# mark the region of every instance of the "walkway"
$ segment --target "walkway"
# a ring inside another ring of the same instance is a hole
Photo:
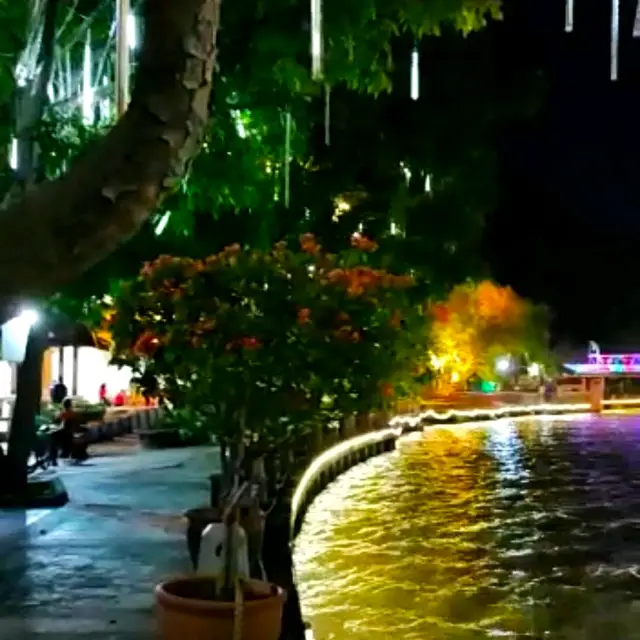
[[[200,448],[160,451],[140,451],[132,439],[98,446],[99,454],[81,467],[67,467],[60,470],[72,500],[68,506],[54,511],[0,512],[0,638],[27,640],[145,640],[153,638],[153,587],[162,577],[187,570],[189,565],[184,538],[184,525],[179,515],[188,508],[206,503],[208,498],[207,476],[215,470],[217,458],[212,448]]]

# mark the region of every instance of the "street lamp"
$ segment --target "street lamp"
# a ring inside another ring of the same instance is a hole
[[[506,374],[509,370],[511,366],[510,360],[508,356],[502,356],[496,360],[496,364],[495,366],[498,373],[502,374]]]

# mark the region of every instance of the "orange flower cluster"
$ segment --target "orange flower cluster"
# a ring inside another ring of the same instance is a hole
[[[368,252],[375,252],[378,248],[378,244],[360,233],[357,232],[351,235],[351,246],[361,251]]]
[[[344,342],[359,343],[361,340],[361,335],[359,331],[353,329],[349,326],[342,326],[334,331],[334,337],[339,341]]]
[[[390,323],[393,328],[400,328],[402,324],[402,316],[400,312],[396,310],[393,313],[390,320]]]
[[[381,270],[377,270],[364,266],[344,269],[337,268],[330,271],[327,275],[327,280],[330,284],[344,286],[348,294],[354,296],[362,295],[366,292],[379,288],[406,288],[413,285],[413,280],[410,275],[397,276]]]
[[[311,255],[317,255],[321,250],[321,246],[317,242],[313,233],[304,233],[300,238],[300,245],[302,251]]]
[[[133,347],[133,351],[136,355],[151,357],[161,345],[159,340],[151,331],[145,331],[137,339]]]
[[[351,324],[351,318],[346,312],[340,312],[336,318],[338,328],[333,333],[334,337],[341,342],[359,343],[361,340],[361,333],[353,328]]]
[[[382,397],[386,398],[390,398],[394,396],[395,394],[394,386],[391,383],[387,382],[381,385],[380,390]]]
[[[298,310],[297,316],[297,320],[298,324],[302,325],[310,323],[311,311],[309,308],[302,308]]]
[[[225,347],[227,351],[231,351],[237,347],[239,347],[247,351],[254,351],[262,347],[262,343],[258,339],[254,337],[244,337],[240,339],[232,341],[227,343]]]

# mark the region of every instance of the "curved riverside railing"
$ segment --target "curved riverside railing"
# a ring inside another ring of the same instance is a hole
[[[495,408],[467,409],[440,411],[429,409],[416,413],[395,416],[389,420],[386,427],[347,437],[341,442],[329,447],[312,460],[298,480],[290,502],[290,515],[291,539],[293,540],[299,531],[307,508],[315,497],[344,471],[374,456],[394,449],[396,441],[402,434],[436,424],[449,424],[533,415],[553,415],[590,412],[591,406],[587,403],[540,403],[527,405],[513,405]],[[604,409],[625,408],[640,408],[640,398],[603,400]]]
[[[299,480],[291,500],[290,513],[292,533],[292,538],[297,534],[306,510],[311,501],[331,482],[340,474],[355,465],[383,452],[394,450],[397,438],[404,432],[402,427],[386,428],[354,436],[329,448],[315,458],[307,468]]]

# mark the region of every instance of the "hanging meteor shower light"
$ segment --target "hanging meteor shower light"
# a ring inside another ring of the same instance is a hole
[[[323,49],[323,29],[322,0],[311,0],[311,47],[312,69],[312,78],[319,81],[323,76],[323,58],[324,54]]]
[[[565,30],[568,34],[573,31],[574,14],[574,0],[566,0],[565,13]]]
[[[420,56],[417,44],[415,44],[411,56],[411,100],[418,100],[420,96],[420,81],[419,68]]]
[[[618,80],[618,63],[619,41],[619,19],[620,7],[619,0],[612,0],[611,15],[611,42],[610,65],[610,76],[612,81]]]
[[[620,0],[611,0],[610,40],[610,79],[615,82],[619,76],[619,49],[620,27]],[[574,0],[565,0],[565,31],[570,34],[574,28]],[[640,37],[640,0],[638,1],[633,31],[633,37]]]

